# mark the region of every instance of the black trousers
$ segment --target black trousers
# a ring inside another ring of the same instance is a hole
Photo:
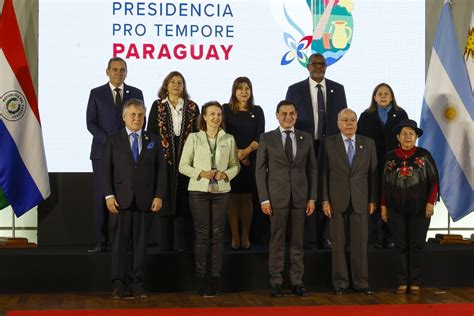
[[[143,288],[144,282],[144,267],[146,254],[147,236],[152,217],[154,214],[150,211],[141,211],[136,208],[135,201],[130,208],[120,210],[118,214],[111,214],[109,219],[112,242],[112,265],[111,269],[112,283],[115,288],[119,288],[124,286],[132,289]],[[128,253],[131,245],[132,261],[129,267]]]
[[[389,210],[389,220],[393,241],[395,245],[395,249],[398,253],[399,259],[399,266],[398,279],[399,285],[410,285],[419,286],[421,281],[421,255],[426,243],[426,237],[430,222],[430,218],[426,218],[424,213],[414,215],[412,214],[403,214],[395,210]]]
[[[96,241],[106,246],[108,239],[108,226],[109,212],[106,206],[102,186],[102,174],[101,159],[92,159],[93,175],[93,184],[94,198],[95,220],[95,225]]]
[[[229,204],[230,193],[215,193],[191,191],[189,194],[189,200],[194,223],[195,239],[194,251],[196,270],[197,275],[207,275],[207,267],[208,247],[210,241],[211,257],[211,276],[220,278],[222,267],[224,244],[224,232]]]

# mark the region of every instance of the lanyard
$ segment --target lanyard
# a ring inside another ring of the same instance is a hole
[[[206,132],[206,137],[210,151],[211,151],[211,164],[214,169],[215,165],[215,159],[217,144],[217,136],[216,134],[216,139],[214,145],[215,146],[212,146],[208,136]]]

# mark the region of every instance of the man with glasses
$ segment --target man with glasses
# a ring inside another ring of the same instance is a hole
[[[292,101],[296,104],[298,111],[298,118],[296,122],[295,128],[308,132],[314,136],[314,148],[316,157],[318,161],[320,160],[319,153],[325,137],[340,133],[337,126],[337,115],[342,109],[347,108],[344,86],[334,81],[325,78],[325,75],[327,66],[325,58],[322,54],[316,53],[310,56],[307,67],[310,77],[294,84],[289,87],[286,95],[286,99]],[[316,236],[315,229],[317,233],[317,243],[319,248],[331,248],[326,218],[321,212],[317,212],[316,216],[308,218],[305,231],[306,235],[305,238],[307,246],[313,243]]]
[[[332,281],[336,295],[341,295],[346,293],[352,284],[352,288],[359,293],[370,295],[374,294],[368,283],[368,265],[367,252],[368,230],[368,216],[373,213],[376,207],[378,183],[377,178],[377,158],[375,144],[372,139],[356,134],[357,126],[357,115],[353,110],[346,108],[339,113],[337,123],[341,133],[326,138],[324,147],[322,151],[322,188],[322,206],[324,214],[329,218],[332,244]],[[351,273],[348,272],[348,266],[346,256],[346,246],[350,246],[350,263]],[[348,275],[352,275],[352,283],[350,279]]]

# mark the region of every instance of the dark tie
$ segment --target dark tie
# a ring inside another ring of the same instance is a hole
[[[139,135],[136,133],[132,133],[131,136],[133,137],[132,146],[132,151],[133,157],[135,161],[136,162],[137,162],[139,155],[139,148],[138,141]]]
[[[348,144],[348,148],[347,153],[349,162],[349,166],[350,164],[352,167],[352,163],[354,156],[355,152],[354,151],[353,141],[350,139],[346,139],[346,141]]]
[[[292,140],[290,136],[292,132],[293,131],[287,130],[283,132],[287,133],[286,134],[285,145],[285,152],[287,157],[290,164],[292,164],[293,160],[293,151]]]
[[[321,84],[317,84],[316,86],[318,90],[317,92],[318,112],[318,117],[317,136],[320,141],[324,138],[325,134],[326,115],[325,110],[325,104],[324,97]]]
[[[120,95],[121,89],[119,88],[115,88],[114,91],[116,92],[115,95],[115,104],[119,109],[122,105],[122,101],[121,94]]]

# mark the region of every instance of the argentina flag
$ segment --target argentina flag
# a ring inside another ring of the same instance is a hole
[[[474,100],[465,64],[457,43],[449,1],[444,2],[437,28],[427,75],[421,115],[420,127],[424,130],[424,134],[419,141],[419,145],[429,150],[436,162],[440,175],[440,193],[451,217],[455,221],[459,220],[474,210],[474,129],[473,125],[474,109]]]

